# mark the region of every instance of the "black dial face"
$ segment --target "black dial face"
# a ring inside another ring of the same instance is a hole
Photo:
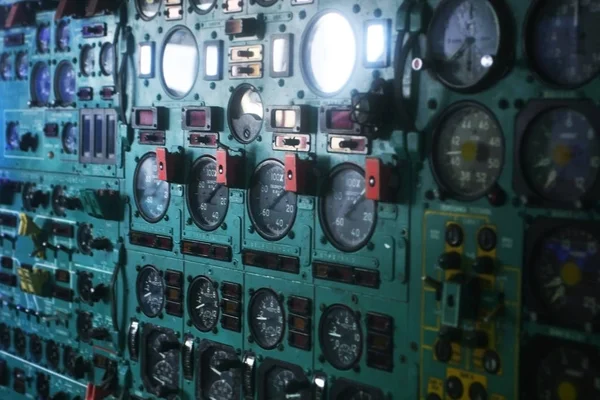
[[[206,332],[212,330],[216,325],[218,321],[219,311],[219,300],[218,291],[215,287],[214,283],[208,278],[203,276],[199,276],[192,281],[188,290],[187,300],[188,312],[194,326],[201,331]]]
[[[9,54],[5,53],[0,56],[0,79],[5,80],[3,81],[9,80],[12,76],[12,67],[13,69],[11,58]]]
[[[85,45],[82,49],[80,55],[80,70],[82,74],[87,77],[93,74],[95,66],[95,61],[93,48],[89,45]]]
[[[134,175],[135,193],[135,198],[136,204],[141,215],[146,221],[154,223],[163,218],[167,211],[170,200],[170,187],[167,181],[158,180],[158,171],[156,153],[146,153],[139,162]]]
[[[527,25],[526,49],[534,68],[541,78],[553,85],[566,88],[573,88],[583,85],[599,74],[600,70],[600,38],[595,32],[596,28],[600,23],[599,0],[548,0],[535,2],[528,18]]]
[[[70,45],[71,39],[71,35],[69,25],[66,21],[61,21],[57,28],[56,35],[57,49],[60,51],[67,51]]]
[[[113,43],[106,43],[101,47],[100,58],[100,68],[102,72],[105,76],[109,76],[113,74],[115,58],[115,51]]]
[[[194,10],[201,14],[205,14],[211,11],[214,7],[217,1],[218,0],[191,0],[191,4],[193,5]]]
[[[285,400],[289,398],[303,399],[307,399],[306,390],[297,391],[292,388],[293,385],[298,383],[300,379],[304,379],[304,377],[298,377],[292,370],[278,366],[269,371],[266,377],[266,393],[265,400]]]
[[[160,272],[154,266],[145,266],[139,271],[136,284],[138,304],[142,312],[149,317],[155,317],[162,311],[165,301],[165,282]]]
[[[235,138],[240,142],[245,144],[254,141],[261,131],[264,115],[263,103],[259,91],[253,86],[249,84],[242,84],[235,89],[230,98],[227,111],[229,126]]]
[[[435,72],[439,80],[451,88],[459,90],[467,90],[476,87],[489,75],[500,51],[501,37],[501,30],[498,15],[492,4],[486,0],[445,0],[437,7],[430,25],[428,38],[429,44],[429,57],[433,59]]]
[[[43,348],[41,340],[37,335],[34,334],[30,336],[29,341],[29,349],[32,357],[37,363],[40,360],[43,354]]]
[[[147,390],[164,398],[173,398],[167,394],[177,392],[179,387],[179,359],[178,354],[179,344],[175,335],[171,332],[167,333],[160,330],[154,330],[147,335],[146,346],[143,365],[145,365],[145,381],[147,385]]]
[[[9,348],[11,343],[11,338],[10,329],[6,324],[2,323],[1,325],[0,323],[0,346],[5,350]]]
[[[7,150],[18,150],[20,147],[20,138],[19,129],[17,123],[13,122],[8,122],[6,130],[5,145]]]
[[[230,383],[226,380],[220,379],[221,380],[214,381],[211,385],[209,392],[208,398],[216,400],[230,400],[234,399],[234,391]]]
[[[136,0],[136,4],[138,12],[142,18],[142,19],[146,20],[150,20],[154,18],[158,14],[162,0]]]
[[[67,123],[64,127],[62,133],[62,143],[63,151],[67,154],[76,154],[77,151],[78,135],[77,127],[71,123]]]
[[[56,369],[59,367],[60,357],[59,347],[55,341],[51,340],[46,343],[45,354],[49,364],[51,368]]]
[[[51,31],[49,26],[45,25],[46,26],[40,26],[37,31],[36,36],[36,42],[37,48],[40,53],[45,53],[49,51],[50,42],[51,36]]]
[[[14,344],[16,352],[21,356],[23,356],[24,355],[26,351],[27,341],[25,333],[19,328],[14,329]]]
[[[459,105],[444,114],[434,134],[434,146],[432,160],[435,175],[439,185],[453,196],[461,200],[474,200],[487,194],[495,185],[503,169],[505,148],[503,134],[497,121],[488,111],[480,106],[470,104]]]
[[[46,105],[49,100],[51,89],[51,77],[49,68],[47,64],[43,62],[37,62],[33,68],[30,84],[30,92],[32,101],[38,105]]]
[[[249,315],[251,332],[255,341],[263,348],[267,349],[271,349],[277,346],[281,341],[283,337],[285,328],[285,323],[284,308],[277,294],[268,289],[262,289],[254,294],[250,302],[250,311]]]
[[[238,362],[234,349],[226,350],[220,347],[210,347],[202,352],[201,359],[201,376],[198,382],[199,387],[198,391],[202,393],[204,399],[227,400],[235,400],[239,399],[240,373],[240,369],[230,365]]]
[[[58,66],[55,73],[54,88],[55,86],[55,95],[58,102],[64,105],[70,105],[74,103],[76,98],[76,75],[75,70],[71,62],[67,61],[62,61]]]
[[[536,389],[536,393],[535,400],[563,400],[567,399],[588,400],[594,400],[600,398],[600,379],[598,379],[600,372],[600,368],[583,350],[567,347],[559,347],[546,356],[541,362],[537,369],[535,385]]]
[[[538,248],[538,252],[535,258],[533,268],[534,273],[532,279],[542,301],[553,318],[558,321],[570,324],[578,324],[591,323],[596,321],[600,312],[600,239],[589,232],[578,228],[564,228],[543,239]]]
[[[85,302],[90,303],[92,300],[93,284],[92,279],[89,273],[79,272],[77,280],[77,286],[79,297]]]
[[[321,317],[320,326],[320,343],[325,357],[330,364],[336,368],[342,370],[347,370],[354,366],[360,359],[362,351],[362,332],[359,320],[354,312],[348,307],[341,305],[334,305],[327,308]]]
[[[84,223],[79,225],[77,233],[77,241],[79,250],[84,254],[87,255],[91,254],[91,242],[93,238],[92,234],[92,230],[90,225]]]
[[[366,199],[365,194],[365,173],[361,168],[353,164],[343,164],[333,169],[324,185],[320,203],[320,221],[326,235],[330,241],[337,249],[348,252],[355,251],[365,246],[371,237],[375,228],[377,220],[375,201]]]
[[[229,201],[229,191],[227,187],[216,182],[217,168],[216,161],[211,157],[205,156],[197,159],[192,168],[188,185],[187,198],[189,211],[193,219],[198,226],[204,230],[211,231],[221,226],[227,212]]]
[[[283,163],[275,160],[267,160],[259,165],[252,178],[251,188],[249,190],[249,215],[256,231],[264,238],[268,240],[280,240],[289,232],[293,225],[296,216],[297,208],[297,197],[295,193],[285,191],[285,175]]]
[[[575,202],[585,197],[597,183],[600,167],[600,137],[584,114],[568,108],[558,108],[541,114],[528,128],[525,136],[521,156],[525,176],[534,191],[547,200],[561,202]]]
[[[27,79],[29,72],[29,63],[27,53],[21,52],[17,54],[16,63],[16,74],[18,79],[23,80]]]

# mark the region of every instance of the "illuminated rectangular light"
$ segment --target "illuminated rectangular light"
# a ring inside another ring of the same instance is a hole
[[[365,22],[365,29],[364,46],[366,50],[365,53],[364,65],[368,68],[384,68],[389,66],[390,50],[390,40],[391,34],[390,32],[391,20],[371,20]]]
[[[204,80],[212,81],[221,80],[222,78],[222,60],[223,42],[219,40],[213,41],[208,41],[204,43],[204,58],[205,62],[204,67]]]
[[[279,77],[288,77],[292,75],[292,52],[293,34],[278,34],[276,35],[272,35],[271,44],[271,55],[270,76],[274,78]]]
[[[296,110],[290,110],[280,109],[274,111],[274,117],[275,121],[273,126],[276,128],[288,128],[288,129],[296,127]]]
[[[154,60],[155,42],[145,42],[139,44],[139,71],[138,76],[141,78],[154,78]]]
[[[335,130],[352,130],[354,127],[354,123],[351,119],[351,110],[331,110],[329,117],[328,124],[328,128]]]

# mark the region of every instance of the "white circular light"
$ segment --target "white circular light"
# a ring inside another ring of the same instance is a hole
[[[190,92],[194,85],[198,74],[199,64],[199,50],[195,39],[191,31],[184,27],[177,27],[168,35],[163,46],[162,61],[162,76],[165,88],[169,95],[175,98],[181,98],[185,96]]]
[[[305,69],[308,76],[308,84],[323,96],[331,95],[340,91],[350,79],[356,64],[357,52],[357,45],[354,31],[350,23],[344,16],[337,12],[331,11],[321,15],[311,24],[304,45],[303,60]]]

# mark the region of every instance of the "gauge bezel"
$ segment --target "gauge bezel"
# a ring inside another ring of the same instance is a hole
[[[71,128],[73,129],[77,129],[77,128],[76,124],[69,122],[64,125],[64,126],[61,133],[61,140],[62,150],[63,150],[65,154],[74,155],[76,155],[78,150],[77,141],[75,144],[76,148],[71,151],[66,145],[66,140],[68,133]],[[78,139],[77,132],[75,132],[76,134],[76,139]]]
[[[60,74],[63,68],[67,66],[71,67],[74,75],[75,85],[74,90],[77,91],[77,86],[75,69],[70,61],[66,60],[62,60],[57,66],[55,70],[54,77],[54,83],[53,81],[54,89],[54,95],[58,104],[62,106],[68,106],[76,104],[76,93],[73,94],[74,98],[72,102],[68,102],[63,99],[60,93],[60,84],[61,78]]]
[[[191,8],[192,8],[194,12],[198,13],[200,15],[205,15],[209,13],[214,10],[217,3],[217,0],[213,0],[213,2],[210,8],[206,10],[202,10],[200,9],[196,0],[190,0]]]
[[[306,25],[301,38],[300,53],[300,70],[305,84],[313,93],[320,97],[327,98],[335,97],[344,91],[353,79],[356,74],[361,58],[361,36],[357,32],[354,26],[352,17],[349,17],[349,14],[341,10],[333,8],[329,8],[320,11],[314,15]],[[310,57],[306,56],[309,49],[310,38],[312,34],[315,24],[324,16],[329,13],[337,13],[347,20],[351,27],[354,33],[356,52],[356,57],[353,69],[346,83],[336,92],[327,93],[319,89],[314,81],[314,77],[308,64]]]
[[[359,173],[361,177],[365,178],[365,171],[359,166],[353,163],[345,162],[332,168],[327,177],[321,185],[318,206],[318,213],[320,225],[323,232],[329,243],[338,250],[348,253],[354,253],[365,247],[371,239],[375,231],[378,224],[377,213],[378,209],[376,201],[373,214],[373,222],[369,232],[365,239],[355,246],[346,246],[338,242],[335,238],[326,222],[326,206],[325,208],[326,195],[334,176],[347,169],[353,170]],[[365,188],[367,184],[365,179]]]
[[[252,174],[250,186],[247,191],[248,198],[247,203],[248,215],[255,230],[263,239],[270,241],[279,241],[286,237],[293,227],[297,218],[298,208],[297,206],[298,200],[296,195],[296,203],[294,209],[294,215],[287,229],[278,235],[270,235],[256,222],[256,218],[252,210],[252,200],[251,192],[258,177],[257,173],[263,168],[269,164],[278,163],[285,172],[285,166],[279,159],[270,158],[260,163],[255,169]]]
[[[259,345],[262,349],[269,350],[276,348],[283,340],[285,336],[287,321],[286,316],[286,312],[282,298],[273,290],[269,288],[261,288],[254,293],[250,299],[248,307],[248,323],[251,335],[253,336],[255,343]],[[265,294],[263,293],[267,293],[275,298],[279,307],[281,308],[283,318],[282,329],[280,336],[275,344],[271,346],[267,346],[258,339],[261,336],[257,336],[254,324],[254,320],[252,311],[255,303],[261,294]]]
[[[272,370],[276,368],[279,368],[291,371],[299,381],[306,384],[305,388],[300,391],[300,399],[304,399],[308,398],[310,384],[303,369],[298,365],[275,359],[268,357],[260,364],[257,373],[257,393],[259,399],[265,399],[268,392],[267,386],[268,382],[267,378]]]
[[[186,199],[186,203],[189,215],[197,226],[201,229],[205,231],[210,232],[215,230],[219,228],[224,222],[226,217],[229,210],[229,189],[225,186],[224,186],[227,190],[227,205],[224,213],[220,217],[218,223],[211,226],[204,223],[201,220],[192,210],[191,203],[192,190],[190,190],[190,185],[195,184],[191,180],[195,175],[195,171],[200,165],[208,160],[216,164],[216,159],[209,155],[203,155],[196,159],[192,165],[190,170],[187,184]]]
[[[80,52],[79,55],[79,69],[82,76],[86,77],[90,77],[94,74],[93,67],[91,71],[90,72],[86,72],[85,70],[85,66],[84,55],[91,54],[93,58],[94,63],[95,65],[95,55],[93,54],[94,50],[91,45],[87,44],[82,47]]]
[[[158,222],[164,218],[168,211],[171,201],[171,190],[170,185],[167,185],[169,196],[167,203],[167,205],[160,216],[153,218],[148,217],[141,207],[137,193],[136,186],[138,174],[141,167],[146,159],[153,157],[157,158],[156,152],[148,152],[140,158],[134,171],[133,178],[133,183],[134,189],[133,191],[135,204],[140,216],[146,221],[153,224]]]
[[[198,46],[198,40],[192,31],[185,25],[180,24],[173,27],[166,33],[160,47],[160,54],[158,59],[158,63],[160,79],[161,84],[164,91],[169,97],[175,100],[181,100],[188,96],[193,90],[198,80],[199,72],[202,64],[201,59],[202,55]],[[195,72],[194,82],[186,93],[180,96],[175,95],[167,86],[164,73],[163,66],[164,53],[168,42],[174,33],[180,30],[186,30],[193,39],[198,58],[198,67]]]
[[[50,101],[50,97],[52,93],[52,86],[53,82],[52,76],[51,69],[49,64],[43,61],[37,61],[33,66],[31,70],[30,83],[29,82],[30,90],[30,97],[32,101],[35,105],[43,107],[48,105]],[[41,102],[36,92],[35,87],[36,82],[40,69],[44,67],[47,68],[49,76],[49,82],[51,87],[48,92],[48,98],[46,102]]]
[[[492,66],[481,80],[472,85],[464,87],[454,85],[442,79],[433,66],[429,71],[432,77],[446,87],[456,92],[468,94],[480,92],[491,87],[502,79],[512,69],[515,57],[515,53],[513,49],[515,40],[515,24],[510,10],[504,0],[483,0],[488,2],[495,13],[495,17],[499,36],[498,50]],[[427,54],[431,54],[431,32],[436,21],[439,16],[438,12],[452,2],[462,1],[464,0],[442,0],[434,10],[427,28]]]
[[[360,364],[364,349],[364,335],[360,318],[358,313],[346,305],[337,303],[328,306],[320,315],[318,337],[319,335],[319,344],[322,352],[327,362],[337,369],[343,371],[352,369],[356,365]],[[341,366],[337,363],[332,361],[327,350],[324,328],[326,317],[332,312],[337,309],[341,309],[350,313],[353,315],[357,324],[360,337],[360,343],[361,345],[355,360],[350,366]]]
[[[56,26],[55,37],[56,46],[56,50],[59,52],[68,52],[70,47],[71,40],[70,31],[69,34],[69,42],[66,46],[62,47],[60,44],[61,41],[60,38],[61,31],[64,29],[68,30],[69,24],[69,22],[65,20],[61,20]]]
[[[559,90],[573,90],[584,86],[595,80],[600,74],[600,67],[594,75],[587,80],[579,84],[572,84],[570,85],[557,83],[552,80],[539,71],[536,60],[534,56],[531,31],[532,33],[535,26],[533,22],[537,15],[546,4],[547,0],[532,0],[526,13],[524,21],[522,38],[521,38],[525,59],[529,68],[528,69],[534,77],[548,87]]]
[[[468,100],[464,100],[453,103],[449,106],[435,119],[429,154],[431,154],[429,161],[431,172],[438,187],[441,193],[448,195],[455,200],[466,202],[472,202],[480,199],[495,191],[505,171],[507,155],[506,140],[504,131],[500,122],[494,113],[486,106],[481,103]],[[435,153],[440,137],[444,130],[447,120],[460,110],[469,107],[474,107],[487,114],[499,129],[501,139],[502,155],[502,164],[498,175],[494,183],[490,185],[486,191],[476,195],[464,195],[452,190],[448,184],[442,179],[438,172],[440,166]]]
[[[52,33],[50,25],[46,23],[43,23],[38,26],[36,30],[35,37],[35,42],[36,52],[40,54],[43,54],[50,53],[51,44],[52,38]],[[49,30],[48,47],[47,49],[42,49],[41,45],[40,34],[42,29],[44,29],[45,28]]]
[[[279,0],[255,0],[257,4],[263,7],[270,7],[276,4]]]
[[[139,3],[144,0],[134,0],[136,12],[143,21],[150,21],[157,17],[157,16],[161,15],[161,8],[163,4],[163,0],[157,0],[159,3],[157,11],[154,15],[150,17],[143,12]]]
[[[188,286],[186,303],[187,307],[187,312],[190,320],[195,328],[202,332],[210,332],[218,325],[220,313],[220,307],[217,306],[217,315],[215,321],[213,325],[208,327],[202,327],[202,323],[197,319],[199,319],[196,313],[192,312],[194,306],[196,297],[192,294],[197,293],[202,282],[206,282],[211,285],[214,289],[216,294],[216,300],[218,304],[220,302],[220,298],[218,290],[215,287],[216,282],[212,280],[206,276],[200,275],[193,279]]]
[[[251,143],[256,140],[261,133],[262,132],[266,117],[266,107],[259,90],[253,85],[249,83],[243,83],[239,85],[232,91],[228,101],[226,116],[229,129],[235,140],[243,144],[247,144]],[[234,100],[242,99],[243,95],[247,90],[257,93],[261,101],[263,110],[263,116],[261,120],[261,125],[257,132],[250,140],[246,140],[239,136],[233,125],[233,119],[231,113],[232,108],[233,110],[233,104]],[[242,92],[243,90],[242,97],[239,97],[240,92]]]
[[[16,58],[14,66],[11,60],[11,56],[12,55],[7,52],[3,52],[0,56],[0,67],[4,68],[5,64],[8,70],[8,76],[4,76],[4,71],[0,71],[0,80],[4,81],[8,81],[12,78],[12,74],[13,70],[16,66]]]
[[[136,278],[136,297],[140,311],[148,318],[154,318],[160,315],[164,309],[166,302],[166,296],[163,291],[162,298],[162,304],[159,311],[154,314],[148,314],[141,305],[143,304],[141,292],[142,287],[143,283],[142,277],[146,274],[146,271],[154,271],[160,276],[163,281],[163,286],[166,287],[166,283],[164,281],[164,277],[162,273],[159,269],[152,265],[149,264],[142,267],[138,272]]]
[[[580,198],[580,203],[554,201],[543,196],[533,189],[525,173],[525,168],[523,164],[523,150],[529,127],[535,122],[538,117],[547,112],[562,108],[568,108],[583,114],[600,138],[600,108],[596,106],[592,100],[586,99],[549,99],[545,100],[531,100],[516,117],[514,135],[513,180],[513,189],[520,197],[527,200],[527,205],[533,207],[543,207],[565,209],[575,209],[593,207],[600,199],[600,172],[596,181],[587,193]]]
[[[29,64],[28,56],[27,52],[23,51],[19,51],[21,52],[18,52],[15,58],[15,62],[14,66],[15,70],[15,75],[16,79],[21,80],[26,80],[28,77],[30,68],[28,62]],[[23,63],[27,68],[27,70],[23,76],[19,72],[19,66],[22,62],[24,59],[26,61]]]
[[[101,47],[99,57],[99,65],[101,73],[105,76],[109,76],[113,75],[115,68],[115,60],[116,54],[115,52],[116,50],[112,42],[105,42]],[[111,66],[113,70],[109,73],[106,69],[102,61],[106,51],[110,48],[112,48],[113,52],[113,56],[111,60],[112,66]]]

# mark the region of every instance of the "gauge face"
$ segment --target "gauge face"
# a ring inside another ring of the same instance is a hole
[[[75,70],[71,62],[67,61],[62,61],[58,66],[55,73],[55,79],[54,83],[56,100],[64,105],[75,103],[76,93],[76,77]]]
[[[321,224],[327,237],[337,249],[348,252],[355,251],[366,245],[373,233],[377,222],[376,201],[365,199],[365,172],[359,167],[352,164],[343,164],[333,170],[324,185],[320,203],[320,216]]]
[[[149,317],[155,317],[162,311],[165,301],[165,284],[162,276],[156,268],[152,266],[145,266],[138,274],[136,286],[138,303],[143,313]]]
[[[551,84],[565,88],[573,88],[583,85],[598,75],[600,71],[600,37],[594,33],[600,22],[600,14],[597,9],[598,3],[593,1],[549,0],[535,2],[527,20],[526,33],[526,50],[535,70],[542,79]]]
[[[460,90],[472,89],[479,85],[490,73],[500,51],[501,37],[501,31],[499,19],[496,11],[490,1],[458,0],[445,0],[436,9],[429,28],[428,43],[430,57],[433,59],[435,74],[441,82],[453,89]]]
[[[201,331],[206,332],[212,330],[216,325],[218,321],[219,311],[219,299],[218,292],[211,280],[203,276],[195,278],[192,282],[188,290],[187,301],[189,315],[195,327]]]
[[[252,182],[249,191],[249,214],[252,222],[257,232],[264,238],[268,240],[280,240],[289,232],[295,220],[297,208],[297,198],[295,193],[285,191],[284,176],[284,166],[281,162],[274,160],[268,160],[259,165],[252,178]]]
[[[13,68],[10,56],[8,53],[5,53],[0,56],[0,79],[5,80],[3,81],[9,80],[12,76],[12,68]]]
[[[285,328],[285,319],[283,306],[274,292],[268,289],[261,289],[253,295],[250,304],[250,311],[249,315],[250,323],[250,328],[255,341],[263,348],[267,349],[271,349],[277,346],[281,341],[283,337]]]
[[[536,375],[536,392],[535,400],[561,400],[568,399],[591,400],[600,398],[600,381],[598,377],[600,373],[600,368],[590,358],[587,354],[579,349],[564,347],[559,347],[551,352],[547,357],[543,359],[538,367]]]
[[[291,370],[280,367],[276,367],[271,370],[267,376],[266,389],[266,400],[285,400],[288,394],[286,391],[289,384],[299,379]]]
[[[80,55],[80,70],[82,74],[87,77],[93,74],[95,66],[95,61],[93,49],[90,45],[85,45],[82,49]]]
[[[69,25],[66,21],[61,21],[57,27],[56,36],[57,49],[60,51],[67,51],[70,45],[71,39],[71,35]]]
[[[100,68],[102,72],[105,76],[109,76],[113,74],[115,58],[115,51],[113,43],[104,43],[101,49],[100,56]]]
[[[11,339],[10,330],[6,324],[2,323],[1,325],[0,323],[0,344],[2,347],[2,349],[6,349],[5,350],[9,348],[11,343]]]
[[[84,272],[78,274],[77,282],[77,286],[79,297],[85,302],[89,303],[92,301],[93,283],[90,274]],[[86,225],[85,225],[88,229],[90,228]]]
[[[136,4],[138,12],[142,18],[142,19],[146,20],[150,20],[154,18],[158,14],[162,0],[136,0]]]
[[[331,96],[341,91],[349,81],[354,71],[357,60],[357,40],[350,21],[343,15],[334,11],[327,11],[316,15],[309,24],[303,39],[303,57],[302,70],[305,81],[312,91],[321,96]]]
[[[235,138],[240,142],[245,144],[254,141],[261,131],[264,116],[264,112],[262,99],[257,89],[253,86],[249,84],[242,84],[236,88],[230,98],[227,111],[229,126]]]
[[[208,231],[212,231],[220,226],[225,218],[228,209],[229,199],[229,191],[227,187],[216,182],[217,168],[215,159],[209,156],[205,156],[198,159],[193,165],[188,185],[187,198],[189,211],[195,223],[201,228]]]
[[[217,1],[218,0],[191,0],[193,7],[197,12],[201,14],[205,14],[211,11],[214,7]]]
[[[196,81],[199,68],[199,52],[196,40],[192,32],[184,26],[178,26],[171,31],[167,36],[163,46],[161,66],[162,80],[165,89],[170,96],[177,99],[185,97],[192,89]]]
[[[50,41],[51,35],[50,26],[40,26],[37,31],[36,38],[37,49],[41,53],[45,53],[49,51]]]
[[[585,115],[572,109],[564,108],[558,108],[546,112],[537,117],[527,130],[523,145],[521,156],[525,176],[534,191],[544,198],[551,201],[564,202],[575,202],[585,197],[595,185],[598,179],[600,164],[600,137]]]
[[[47,342],[45,351],[46,355],[46,359],[47,359],[51,368],[56,369],[58,368],[60,360],[60,355],[59,348],[57,344],[57,343],[52,340],[51,340]]]
[[[18,150],[20,147],[20,136],[18,126],[16,122],[10,122],[7,124],[5,140],[6,146],[6,150]]]
[[[341,370],[345,370],[349,369],[360,360],[362,349],[362,333],[360,322],[357,318],[355,313],[348,307],[341,305],[334,305],[327,308],[321,317],[320,326],[320,343],[325,357],[330,364],[336,368]]]
[[[236,400],[240,398],[239,392],[240,382],[240,369],[236,368],[223,368],[222,363],[234,363],[239,362],[234,350],[232,349],[225,350],[221,347],[214,347],[212,346],[201,352],[200,364],[201,375],[197,382],[197,391],[202,394],[202,398],[220,400]]]
[[[77,129],[75,125],[71,123],[67,123],[64,127],[62,133],[62,141],[63,151],[67,154],[76,154],[77,150],[78,137],[78,133]]]
[[[233,395],[234,395],[233,389],[231,385],[225,380],[218,380],[213,382],[209,390],[209,394],[208,398],[216,400],[230,400],[234,399]]]
[[[92,232],[90,225],[84,223],[79,226],[77,236],[77,241],[79,249],[83,254],[88,255],[91,253],[91,240],[93,239]]]
[[[37,62],[33,68],[30,84],[30,92],[32,101],[38,105],[46,105],[49,100],[51,88],[51,79],[49,67],[45,62]]]
[[[170,187],[167,181],[158,180],[158,170],[157,166],[156,153],[148,153],[143,156],[138,165],[134,175],[135,193],[135,199],[137,207],[142,217],[147,221],[153,223],[157,222],[166,214],[170,200]]]
[[[589,232],[575,228],[565,228],[543,239],[538,248],[538,253],[534,260],[533,271],[533,281],[540,297],[552,317],[561,322],[578,324],[591,323],[596,321],[600,312],[600,239]]]
[[[260,5],[264,7],[269,7],[277,3],[278,0],[256,0],[256,2]]]
[[[495,185],[501,173],[504,162],[504,139],[500,126],[494,117],[484,107],[468,103],[457,105],[448,110],[443,116],[434,134],[434,145],[432,160],[435,175],[439,185],[453,196],[461,200],[474,200],[487,194]]]
[[[21,80],[25,80],[27,77],[29,73],[29,65],[27,53],[21,52],[17,54],[16,63],[16,72],[17,78]]]
[[[163,393],[172,393],[179,390],[179,342],[172,331],[162,328],[158,329],[156,328],[146,334],[145,342],[146,346],[145,350],[142,354],[143,358],[144,372],[143,378],[146,385],[146,390],[165,398],[172,398],[173,396],[160,395]]]

